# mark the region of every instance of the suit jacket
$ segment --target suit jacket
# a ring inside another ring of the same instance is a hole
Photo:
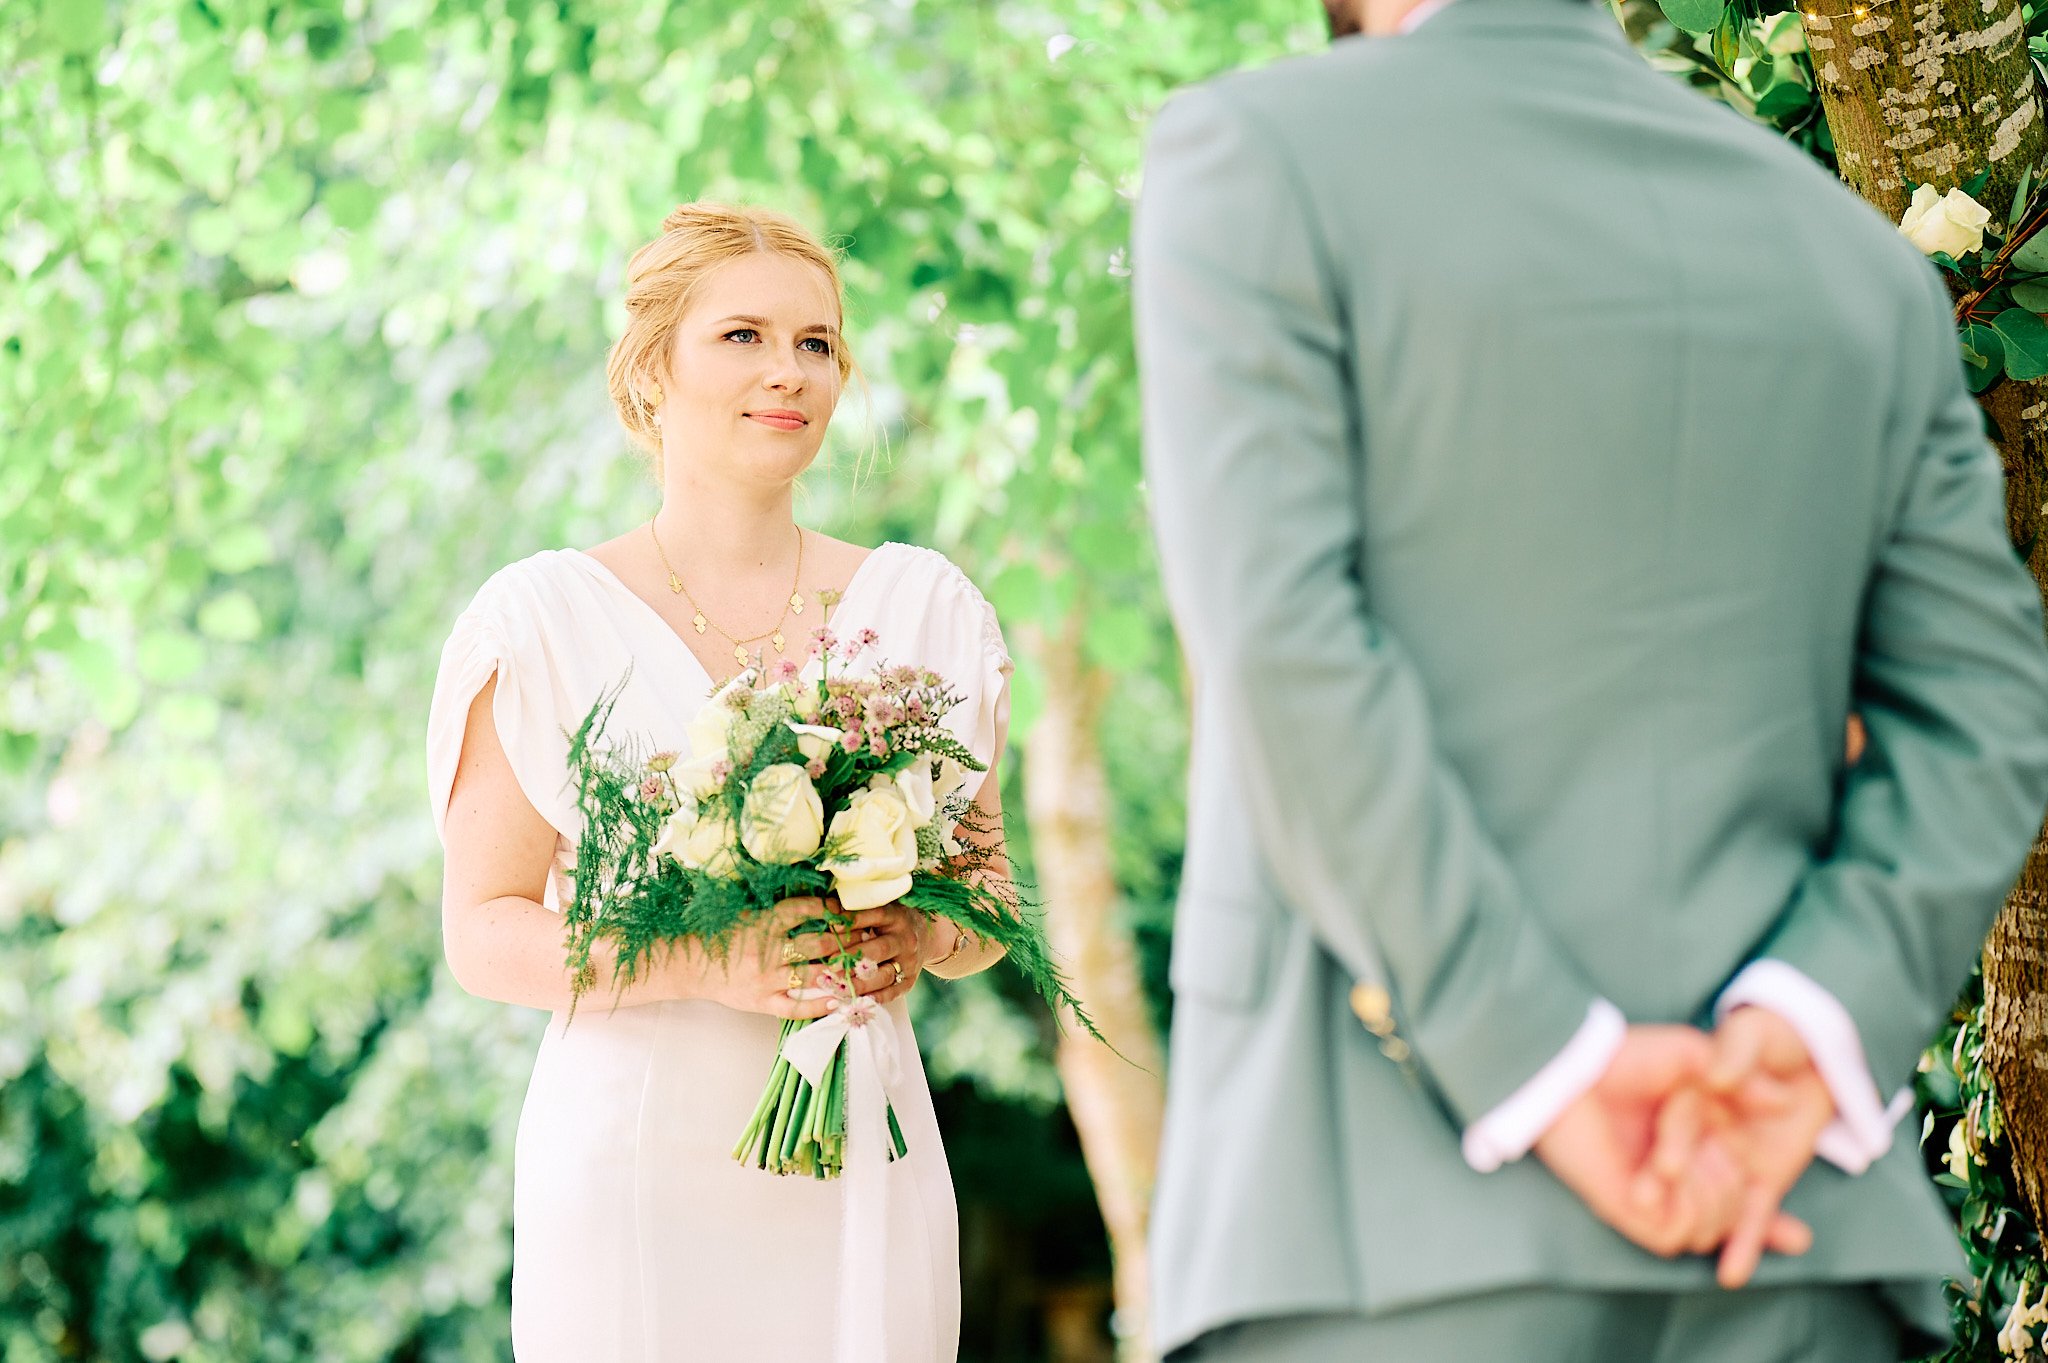
[[[1365,39],[1181,92],[1160,115],[1148,155],[1133,259],[1148,481],[1166,586],[1194,675],[1192,810],[1174,948],[1170,1097],[1152,1244],[1159,1343],[1169,1348],[1231,1319],[1297,1312],[1375,1310],[1508,1286],[1704,1288],[1710,1261],[1655,1259],[1602,1225],[1532,1157],[1483,1176],[1460,1159],[1459,1133],[1555,1056],[1602,995],[1638,1022],[1704,1021],[1720,988],[1749,960],[1782,958],[1834,993],[1855,1020],[1881,1092],[1904,1085],[1967,974],[2048,804],[2048,652],[2037,590],[2005,538],[2000,467],[1964,381],[1947,297],[1932,266],[1880,216],[1784,140],[1646,66],[1604,9],[1570,0],[1460,0],[1408,36]],[[1909,1132],[1861,1177],[1816,1164],[1787,1202],[1818,1231],[1811,1254],[1767,1262],[1759,1283],[1872,1279],[1923,1288],[1962,1262]],[[1386,989],[1392,1032],[1382,1044],[1346,1003],[1359,982]],[[1845,770],[1843,729],[1852,707],[1868,724],[1867,755]]]

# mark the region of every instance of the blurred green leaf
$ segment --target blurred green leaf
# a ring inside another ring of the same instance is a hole
[[[245,642],[255,639],[263,629],[261,615],[252,597],[244,591],[232,590],[220,594],[205,603],[198,612],[197,623],[201,632],[209,637],[225,642]]]

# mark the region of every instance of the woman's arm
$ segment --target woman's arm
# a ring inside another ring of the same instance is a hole
[[[957,829],[957,837],[963,844],[985,853],[988,859],[976,878],[1006,890],[1010,887],[1010,873],[1006,853],[998,764],[1006,745],[1008,716],[1007,685],[997,707],[997,734],[991,762],[974,801],[976,829],[963,824]],[[923,968],[940,978],[957,979],[986,969],[1004,956],[1003,948],[965,932],[950,920],[930,918],[924,921]]]
[[[491,717],[497,681],[494,673],[471,702],[446,817],[442,912],[445,958],[458,983],[470,993],[487,999],[555,1011],[566,1010],[573,998],[561,917],[541,902],[558,835],[521,791]],[[621,1004],[646,1003],[677,996],[672,971],[646,971],[619,998]],[[608,995],[614,987],[613,958],[608,942],[593,951],[597,990]]]

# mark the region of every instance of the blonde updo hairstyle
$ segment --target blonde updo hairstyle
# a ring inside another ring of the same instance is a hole
[[[791,217],[771,210],[700,201],[679,206],[665,217],[661,235],[638,249],[627,263],[626,328],[610,350],[607,367],[608,388],[620,421],[630,439],[652,459],[659,461],[662,445],[648,388],[665,375],[676,330],[701,282],[719,266],[758,252],[785,255],[816,266],[829,282],[843,324],[844,290],[834,253]],[[841,385],[859,372],[842,337],[834,347]]]

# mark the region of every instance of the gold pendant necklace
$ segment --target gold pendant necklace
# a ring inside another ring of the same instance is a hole
[[[800,590],[804,543],[803,529],[797,525],[798,544],[795,576],[790,593],[773,630],[764,634],[740,638],[713,623],[690,594],[682,580],[667,558],[656,531],[654,520],[650,517],[649,532],[668,576],[668,586],[673,594],[682,594],[693,609],[692,627],[700,636],[708,630],[718,633],[730,643],[735,660],[744,666],[750,659],[744,644],[766,639],[778,653],[785,651],[786,642],[782,627],[790,613],[802,614],[803,602]]]

